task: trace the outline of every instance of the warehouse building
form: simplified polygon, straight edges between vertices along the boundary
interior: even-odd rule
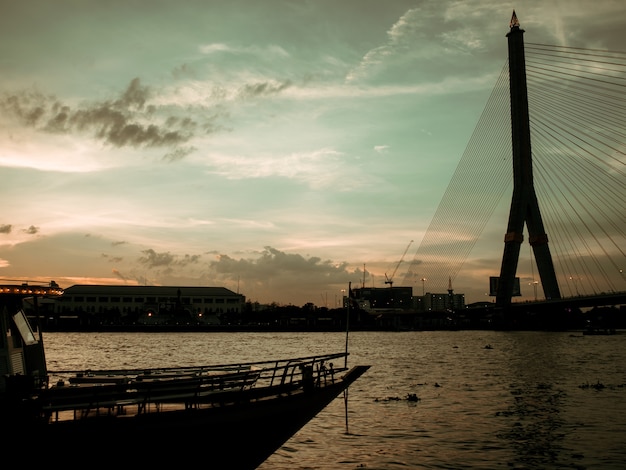
[[[65,289],[61,297],[55,300],[54,308],[48,311],[46,321],[57,323],[75,323],[79,325],[108,324],[151,324],[156,325],[179,324],[217,324],[227,322],[229,318],[240,315],[244,307],[245,297],[226,288],[220,287],[145,286],[123,285],[75,285]]]

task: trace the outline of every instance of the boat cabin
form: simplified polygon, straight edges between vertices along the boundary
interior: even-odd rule
[[[36,309],[38,297],[60,295],[62,290],[52,281],[50,285],[45,287],[22,285],[0,285],[0,394],[19,394],[43,386],[47,378],[45,357],[41,335],[36,324],[31,324],[24,309],[24,299],[31,298]]]

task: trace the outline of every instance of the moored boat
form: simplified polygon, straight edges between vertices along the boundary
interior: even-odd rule
[[[47,371],[41,333],[29,320],[21,306],[22,299],[27,296],[57,295],[52,286],[35,293],[27,290],[6,292],[2,296],[0,351],[0,412],[4,430],[3,444],[17,454],[29,459],[31,451],[47,458],[63,458],[64,466],[75,467],[92,464],[129,466],[134,465],[180,465],[200,461],[211,467],[244,469],[257,467],[365,372],[370,366],[347,367],[347,352],[287,359],[207,366],[72,371],[68,370]]]

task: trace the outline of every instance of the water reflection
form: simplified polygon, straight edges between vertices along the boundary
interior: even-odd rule
[[[556,464],[562,454],[562,443],[563,434],[561,429],[564,423],[560,415],[560,407],[565,394],[562,390],[555,390],[552,384],[543,383],[531,384],[518,384],[511,384],[511,394],[513,398],[513,402],[506,411],[498,412],[498,416],[505,417],[510,426],[509,430],[501,434],[500,437],[507,440],[515,453],[515,459],[509,465],[516,469],[520,463],[523,467],[540,468]]]
[[[544,468],[565,465],[571,468],[575,468],[570,461],[572,457],[564,449],[563,440],[567,424],[562,415],[562,408],[567,398],[567,394],[563,387],[563,382],[573,365],[566,363],[571,353],[572,344],[569,337],[547,333],[514,332],[508,334],[509,346],[506,360],[513,379],[509,388],[511,400],[509,406],[496,414],[505,419],[509,427],[507,431],[501,433],[499,437],[508,441],[510,448],[514,450],[513,461],[508,464],[514,468]]]

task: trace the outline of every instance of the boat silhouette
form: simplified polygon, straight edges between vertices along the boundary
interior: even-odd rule
[[[83,467],[88,465],[145,466],[183,465],[199,462],[211,468],[255,469],[370,368],[367,366],[347,367],[347,351],[314,356],[231,364],[179,367],[96,370],[47,370],[41,333],[23,311],[22,300],[26,297],[60,295],[57,286],[34,288],[23,286],[0,286],[2,306],[0,345],[0,414],[5,431],[4,446],[24,461],[60,459],[65,467]]]

